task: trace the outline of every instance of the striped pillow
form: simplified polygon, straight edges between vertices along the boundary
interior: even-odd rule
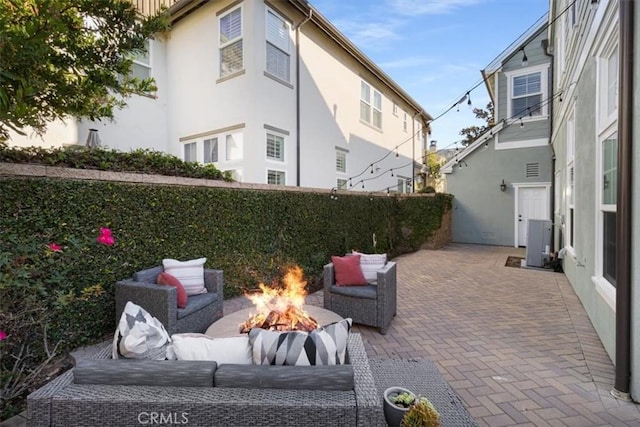
[[[334,365],[345,364],[347,340],[353,319],[347,318],[307,333],[299,331],[278,332],[255,328],[249,332],[249,339],[251,344],[254,364],[261,365],[296,365],[300,366],[319,365]]]
[[[377,272],[385,266],[387,262],[387,254],[366,254],[355,251],[352,252],[353,255],[360,255],[360,266],[364,276],[366,280],[369,284],[377,284]]]
[[[188,296],[207,293],[207,290],[204,283],[204,263],[206,262],[206,258],[201,258],[183,262],[173,259],[164,259],[163,262],[164,271],[178,279],[178,280],[183,286]]]

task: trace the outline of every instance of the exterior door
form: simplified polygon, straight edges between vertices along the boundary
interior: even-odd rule
[[[518,191],[518,246],[527,246],[527,241],[528,219],[547,219],[547,192],[545,187],[520,187]]]

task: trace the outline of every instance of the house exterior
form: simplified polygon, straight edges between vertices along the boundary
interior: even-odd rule
[[[221,170],[232,171],[235,179],[242,182],[373,191],[387,189],[403,192],[412,191],[412,184],[420,169],[420,151],[424,149],[430,117],[421,106],[306,1],[230,0],[139,1],[138,7],[145,13],[152,13],[163,4],[170,6],[172,25],[171,32],[160,40],[151,42],[148,54],[137,58],[134,72],[155,77],[158,88],[157,98],[137,97],[130,99],[128,108],[117,113],[115,123],[69,122],[65,125],[55,124],[44,138],[44,145],[83,144],[91,128],[97,129],[103,145],[125,151],[138,148],[148,148],[173,154],[186,160],[213,164]],[[39,139],[15,137],[10,144],[31,145]]]
[[[640,247],[640,208],[636,191],[640,182],[640,171],[630,168],[640,160],[637,144],[640,114],[636,100],[640,95],[640,70],[636,59],[640,51],[640,8],[631,0],[604,0],[585,2],[551,0],[550,5],[549,47],[554,57],[553,92],[563,95],[554,102],[552,143],[556,157],[554,172],[556,203],[554,213],[555,222],[559,224],[554,239],[556,248],[562,248],[564,271],[585,308],[605,348],[616,366],[615,395],[640,401],[640,377],[631,373],[640,371],[640,340],[637,332],[640,327],[640,297],[638,293],[640,281],[640,253],[634,249]]]
[[[463,149],[453,155],[442,168],[446,181],[446,191],[454,195],[452,221],[452,238],[454,242],[512,246],[527,246],[528,219],[551,219],[552,193],[552,151],[549,144],[551,104],[551,57],[545,53],[546,33],[546,19],[542,18],[527,31],[481,72],[494,107],[494,122],[492,128]]]

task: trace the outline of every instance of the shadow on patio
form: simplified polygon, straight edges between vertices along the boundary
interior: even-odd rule
[[[362,334],[369,356],[394,359],[427,358],[436,363],[443,376],[462,399],[479,424],[488,426],[529,425],[537,426],[556,425],[578,426],[627,425],[640,425],[640,405],[615,400],[609,393],[613,386],[614,368],[570,284],[563,274],[504,266],[508,256],[524,256],[524,249],[458,244],[452,244],[437,251],[423,250],[394,259],[398,264],[398,313],[386,335],[380,335],[376,329],[356,325],[353,330]],[[225,314],[250,305],[243,297],[225,302]],[[307,303],[322,306],[322,291],[309,295]]]

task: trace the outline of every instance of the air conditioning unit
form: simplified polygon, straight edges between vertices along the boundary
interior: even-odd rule
[[[552,235],[552,222],[548,220],[528,219],[528,229],[526,253],[526,266],[535,267],[544,267],[545,260],[549,258]]]

